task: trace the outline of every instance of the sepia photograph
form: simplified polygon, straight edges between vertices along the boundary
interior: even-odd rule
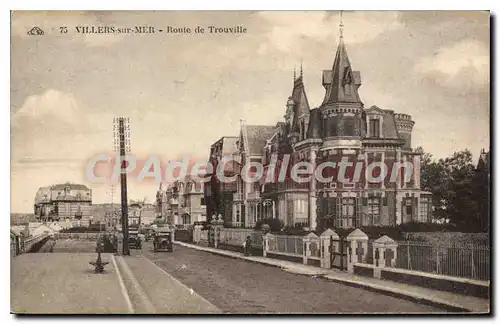
[[[490,11],[10,11],[10,20],[10,313],[18,315],[62,314],[255,315],[491,315],[492,280],[490,68]]]

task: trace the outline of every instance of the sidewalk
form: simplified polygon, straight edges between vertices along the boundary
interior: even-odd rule
[[[93,266],[88,263],[96,260],[96,253],[26,253],[11,259],[11,312],[18,314],[116,314],[128,313],[129,308],[120,285],[118,272],[113,261],[113,254],[102,254],[103,262],[110,262],[105,267],[105,273],[95,275]]]
[[[336,282],[399,297],[450,309],[454,311],[464,311],[476,313],[485,313],[489,312],[489,300],[480,298],[446,292],[417,286],[404,284],[391,281],[360,276],[334,269],[325,269],[293,262],[254,256],[245,256],[240,253],[176,241],[174,243],[185,247],[233,258],[280,268],[284,271],[292,273],[319,277]]]
[[[141,255],[135,256],[116,256],[117,266],[123,277],[124,284],[133,306],[133,313],[138,314],[213,314],[222,313],[218,308],[206,300],[190,288],[186,286],[166,272],[152,261]]]

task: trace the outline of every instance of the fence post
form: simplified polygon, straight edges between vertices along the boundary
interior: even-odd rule
[[[374,277],[380,279],[381,275],[382,269],[388,266],[394,268],[397,255],[397,243],[388,236],[384,235],[378,239],[373,242],[374,260],[375,265],[374,272]],[[390,250],[393,254],[391,258],[387,257],[386,255]],[[378,259],[376,259],[375,251],[378,250]],[[390,264],[385,264],[389,259]]]
[[[363,262],[366,260],[367,250],[368,236],[363,232],[359,229],[356,229],[350,233],[346,238],[347,241],[350,242],[350,252],[348,256],[347,265],[347,269],[349,273],[354,273],[354,264],[359,262]]]
[[[332,245],[332,240],[339,240],[339,237],[337,233],[331,229],[327,229],[321,234],[320,238],[322,243],[321,256],[321,268],[332,268],[331,259],[331,254],[337,252],[338,252],[338,245],[334,241]]]
[[[303,237],[304,248],[303,253],[303,264],[308,264],[308,259],[311,255],[310,244],[312,239],[318,239],[318,236],[312,232],[307,235]]]
[[[476,272],[474,258],[474,248],[472,248],[471,251],[471,264],[472,278],[476,279]]]
[[[267,257],[268,245],[270,233],[266,233],[263,237],[263,257]]]
[[[440,264],[439,251],[439,247],[436,247],[436,274],[439,274],[440,272]]]
[[[202,225],[195,225],[193,229],[193,243],[198,244],[200,244],[199,243],[201,239],[201,235]]]

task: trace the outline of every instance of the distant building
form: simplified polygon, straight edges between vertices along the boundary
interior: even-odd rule
[[[92,191],[84,185],[80,184],[64,183],[66,184],[57,184],[52,186],[39,188],[35,198],[34,210],[35,214],[39,220],[44,221],[75,220],[79,220],[84,224],[89,223],[91,214],[92,196]]]
[[[53,234],[58,231],[49,226],[44,225],[40,225],[32,230],[31,235],[31,236],[35,237],[44,234]]]
[[[107,203],[103,203],[101,204],[93,204],[91,210],[93,217],[93,222],[101,222],[105,224],[109,227],[112,227],[120,221],[121,215],[121,205],[116,203],[115,204]]]
[[[34,222],[37,220],[37,216],[35,214],[19,213],[11,213],[11,225],[22,225],[27,224],[30,222]]]
[[[238,209],[238,205],[233,205],[233,201],[241,201],[242,197],[236,194],[241,190],[238,188],[239,182],[228,182],[226,183],[218,181],[218,177],[214,176],[220,162],[224,162],[224,176],[232,177],[239,173],[241,165],[241,158],[238,146],[238,137],[224,136],[211,145],[209,160],[213,167],[213,173],[206,176],[211,176],[211,181],[205,183],[204,187],[204,191],[207,209],[207,215],[221,215],[224,222],[225,226],[233,226],[237,227],[243,224],[241,217],[242,209]],[[231,158],[231,162],[220,161],[224,158]]]
[[[162,218],[167,224],[174,225],[191,225],[195,222],[202,222],[206,221],[206,207],[203,186],[202,182],[193,180],[189,176],[183,181],[176,181],[163,192],[161,184],[157,194],[157,212],[159,212],[157,219]]]
[[[129,205],[128,212],[128,216],[129,226],[137,226],[141,224],[144,225],[148,225],[152,224],[154,220],[156,215],[155,216],[156,207],[150,204],[146,204],[142,202],[133,202]]]

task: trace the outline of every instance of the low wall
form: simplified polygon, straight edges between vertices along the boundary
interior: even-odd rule
[[[389,280],[401,283],[413,285],[444,291],[488,299],[490,296],[490,282],[441,275],[416,271],[394,268],[386,268],[381,268],[381,279]],[[356,274],[373,278],[375,266],[368,264],[359,263],[354,265],[354,273]]]
[[[191,229],[175,229],[175,240],[182,241],[180,242],[192,243],[193,241],[193,230]]]
[[[49,236],[45,236],[44,238],[31,245],[27,244],[27,245],[25,248],[25,252],[28,253],[35,253],[39,251],[47,242],[49,240]]]
[[[225,250],[236,252],[244,253],[244,249],[242,245],[239,246],[230,244],[225,244],[223,243],[218,245],[218,248]],[[251,255],[254,256],[263,256],[263,252],[262,247],[256,246],[252,246],[250,250]]]
[[[54,235],[54,239],[74,239],[79,240],[77,239],[86,240],[97,240],[98,236],[106,233],[103,233],[105,232],[101,233],[55,233]]]
[[[279,254],[271,252],[267,252],[267,257],[270,258],[287,261],[299,263],[303,264],[303,257],[298,255],[291,255]]]

